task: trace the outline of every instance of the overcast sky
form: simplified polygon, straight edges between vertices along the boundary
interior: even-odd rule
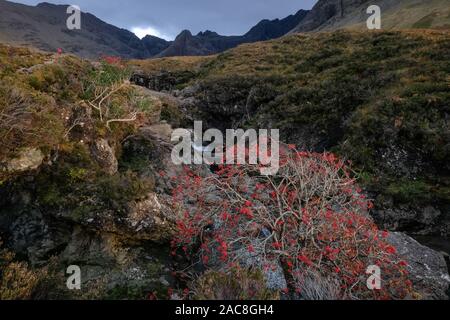
[[[132,31],[141,37],[147,33],[171,40],[184,29],[190,29],[194,34],[208,29],[224,35],[240,35],[245,33],[254,25],[262,19],[269,19],[282,18],[296,12],[300,9],[310,9],[317,0],[124,0],[47,0],[46,2],[58,4],[67,4],[78,5],[83,12],[88,12],[107,22]],[[33,5],[44,1],[42,0],[11,0],[17,2]]]

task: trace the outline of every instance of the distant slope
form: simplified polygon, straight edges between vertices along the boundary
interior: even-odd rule
[[[267,20],[263,20],[260,22],[244,35],[240,36],[223,36],[211,31],[201,32],[194,36],[189,30],[185,30],[180,33],[172,44],[165,50],[160,53],[157,57],[184,56],[192,56],[216,54],[237,46],[240,44],[268,40],[280,37],[284,35],[294,28],[306,15],[309,11],[301,10],[294,15],[291,15],[283,19]]]
[[[368,17],[366,10],[371,5],[379,5],[382,12],[382,29],[386,30],[395,29],[421,28],[446,29],[450,28],[450,0],[319,0],[317,3],[304,19],[291,32],[328,31],[345,28],[350,29],[362,29],[366,28],[366,21]]]
[[[82,13],[82,30],[68,30],[66,26],[66,20],[68,16],[66,12],[67,5],[57,5],[42,3],[34,7],[0,0],[0,42],[22,45],[29,45],[47,51],[53,52],[60,48],[67,52],[76,54],[82,57],[95,58],[101,55],[111,55],[126,58],[146,58],[156,54],[155,48],[163,49],[166,41],[155,37],[142,41],[131,32],[108,24],[88,13]]]

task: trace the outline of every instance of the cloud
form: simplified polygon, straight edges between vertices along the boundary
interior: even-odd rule
[[[135,35],[141,39],[145,37],[146,35],[150,35],[154,36],[170,41],[174,39],[175,38],[173,35],[169,35],[164,33],[153,27],[149,26],[141,27],[143,26],[139,27],[132,27],[131,30]]]

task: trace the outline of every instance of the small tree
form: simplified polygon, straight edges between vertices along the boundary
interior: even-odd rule
[[[332,285],[331,296],[341,299],[366,299],[403,298],[411,291],[411,284],[407,279],[406,263],[400,260],[395,249],[384,240],[387,233],[380,232],[368,214],[373,205],[364,195],[351,176],[349,166],[331,153],[318,154],[297,151],[294,146],[290,146],[282,152],[280,169],[275,176],[260,176],[258,165],[219,166],[215,174],[204,177],[194,169],[186,167],[183,175],[172,178],[176,185],[173,191],[174,206],[179,215],[178,232],[172,243],[174,249],[172,254],[184,253],[195,264],[224,272],[237,265],[246,265],[250,261],[260,261],[259,267],[266,271],[281,265],[288,283],[287,292],[303,297],[315,295],[310,279],[319,279]],[[382,289],[372,291],[367,288],[366,267],[377,264],[382,270]]]
[[[93,72],[89,78],[85,87],[84,94],[87,98],[86,101],[89,106],[98,112],[99,120],[104,123],[109,130],[110,124],[116,122],[132,122],[137,120],[139,111],[132,108],[127,104],[130,102],[122,97],[128,97],[129,93],[129,81],[131,74],[130,70],[122,62],[119,58],[105,56],[101,60],[99,69]]]

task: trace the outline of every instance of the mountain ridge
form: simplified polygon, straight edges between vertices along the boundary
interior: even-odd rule
[[[67,30],[66,25],[66,20],[68,16],[66,12],[67,5],[55,5],[48,3],[41,3],[34,7],[2,0],[0,0],[0,42],[34,47],[46,51],[53,52],[60,48],[65,52],[73,53],[82,57],[94,58],[103,55],[112,55],[127,58],[148,58],[150,55],[140,39],[130,31],[116,27],[101,20],[89,13],[81,12],[81,17],[84,27],[80,30]]]
[[[116,56],[127,59],[139,59],[183,55],[189,56],[198,55],[208,55],[222,52],[243,43],[253,42],[273,39],[284,35],[297,25],[306,16],[307,10],[300,10],[296,13],[283,19],[267,20],[262,20],[242,36],[224,36],[209,30],[193,35],[185,30],[180,33],[174,41],[169,41],[150,35],[140,39],[131,31],[106,23],[91,13],[81,12],[82,30],[67,30],[66,25],[66,20],[68,16],[66,12],[67,5],[57,5],[46,2],[31,6],[4,0],[0,0],[0,42],[16,45],[31,46],[45,51],[54,52],[60,48],[65,52],[72,53],[85,58],[97,58],[103,55]]]
[[[107,23],[87,12],[82,12],[82,30],[68,30],[66,26],[67,15],[66,11],[67,5],[57,5],[45,2],[32,6],[0,0],[0,42],[16,45],[30,46],[53,53],[59,49],[86,58],[97,58],[104,55],[115,56],[127,59],[141,59],[177,56],[200,56],[217,54],[242,44],[275,39],[290,33],[332,31],[341,29],[360,30],[366,29],[367,7],[373,4],[379,5],[382,11],[382,29],[450,29],[450,7],[447,0],[373,0],[319,0],[311,10],[301,10],[282,19],[263,19],[243,35],[224,36],[210,30],[202,31],[194,35],[188,30],[183,30],[174,41],[169,41],[150,35],[140,39],[130,31]]]
[[[300,10],[296,13],[288,16],[282,19],[277,19],[271,20],[265,19],[261,21],[253,27],[245,34],[241,36],[224,36],[212,31],[208,30],[201,32],[194,36],[189,30],[183,30],[169,47],[156,56],[159,57],[182,56],[209,55],[216,54],[241,44],[269,40],[280,37],[286,34],[306,16],[308,12],[307,10]]]

